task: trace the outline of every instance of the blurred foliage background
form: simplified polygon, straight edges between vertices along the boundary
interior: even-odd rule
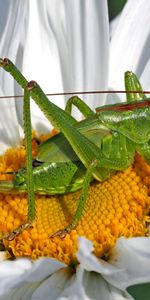
[[[109,18],[110,21],[120,13],[124,6],[127,1],[128,0],[107,0],[108,2]]]
[[[150,283],[144,283],[146,284],[141,284],[133,286],[132,286],[127,289],[129,293],[133,296],[135,300],[150,300]]]

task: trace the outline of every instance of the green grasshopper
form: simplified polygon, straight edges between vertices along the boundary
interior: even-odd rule
[[[127,94],[127,102],[119,104],[105,106],[96,108],[96,114],[79,98],[76,95],[68,100],[65,111],[63,110],[50,101],[39,86],[35,81],[28,82],[16,67],[8,58],[0,59],[0,66],[5,70],[10,73],[13,77],[24,90],[24,125],[26,149],[26,167],[17,171],[14,181],[0,182],[0,190],[7,192],[15,191],[18,192],[28,192],[28,221],[4,237],[10,240],[20,233],[26,228],[30,227],[35,217],[35,212],[34,193],[53,194],[61,194],[75,191],[82,188],[77,210],[71,223],[65,228],[54,233],[52,237],[58,236],[63,237],[73,229],[78,223],[82,215],[87,197],[89,185],[92,180],[104,181],[110,177],[117,171],[127,169],[134,161],[135,151],[144,156],[148,163],[150,162],[150,99],[146,99],[136,75],[130,72],[126,72],[125,77],[126,92],[132,90],[136,92]],[[51,123],[60,133],[38,146],[38,156],[32,160],[30,106],[30,95]],[[78,108],[85,118],[84,120],[77,122],[71,115],[72,104]]]

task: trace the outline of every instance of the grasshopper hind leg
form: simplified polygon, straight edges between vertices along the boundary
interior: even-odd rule
[[[92,176],[94,169],[97,166],[98,162],[96,158],[90,165],[86,172],[85,176],[81,193],[79,200],[78,206],[76,212],[72,221],[66,228],[59,230],[53,234],[53,235],[49,237],[52,238],[59,236],[60,238],[64,238],[66,235],[66,234],[71,232],[78,224],[82,216],[83,212],[86,202],[88,195],[88,191]]]

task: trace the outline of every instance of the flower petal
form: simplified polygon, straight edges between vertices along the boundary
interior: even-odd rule
[[[2,34],[0,52],[4,57],[8,56],[20,68],[28,79],[33,79],[37,80],[45,92],[58,92],[78,90],[86,90],[105,89],[107,85],[108,69],[108,44],[109,40],[108,31],[108,21],[107,2],[88,1],[82,3],[78,0],[74,2],[67,1],[65,2],[56,0],[50,1],[45,0],[41,2],[36,0],[30,1],[23,3],[17,0],[12,9],[12,0],[1,4],[1,11],[5,12],[1,21],[1,36]],[[7,127],[5,124],[5,137],[2,141],[2,146],[15,145],[19,142],[20,130],[17,126],[18,122],[23,128],[22,99],[17,100],[11,99],[7,105],[7,112],[5,113],[2,105],[3,116],[2,114],[1,123],[7,120]],[[15,94],[22,93],[22,91],[7,72],[1,70],[0,77],[2,95]],[[49,130],[51,126],[40,110],[34,102],[32,102],[33,125],[39,133]],[[94,97],[94,104],[92,98],[86,97],[86,101],[93,107],[99,105],[98,101],[99,97]],[[65,102],[63,98],[58,97],[53,100],[60,106],[64,108]],[[35,28],[38,33],[35,36]]]
[[[65,289],[58,299],[63,300],[81,300],[79,299],[86,300],[117,300],[132,299],[130,298],[125,297],[125,293],[123,293],[117,289],[108,284],[101,276],[100,274],[92,272],[88,272],[84,270],[82,266],[79,266],[77,270],[76,275],[72,280],[71,279],[72,283],[73,284],[69,283],[69,287]]]
[[[0,52],[2,57],[8,57],[21,68],[22,52],[22,40],[24,40],[25,35],[25,15],[28,9],[27,1],[25,2],[21,2],[18,0],[16,0],[13,4],[11,0],[6,1],[1,1],[0,4],[1,17],[0,24],[0,36],[1,40],[0,47]],[[17,112],[15,99],[1,99],[0,104],[0,133],[1,139],[0,150],[0,154],[9,146],[18,144],[20,137],[18,122],[19,121]],[[0,72],[0,96],[12,95],[20,93],[20,89],[17,84],[8,73],[1,69]],[[22,106],[21,99],[17,99],[18,107]]]
[[[89,271],[93,271],[101,274],[110,275],[120,272],[121,270],[101,259],[98,259],[93,253],[92,255],[93,249],[93,243],[85,238],[79,238],[79,249],[77,253],[77,257],[79,261],[85,270]]]
[[[149,77],[150,71],[150,57],[148,61],[149,62],[147,62],[140,78],[140,81],[142,86],[144,90],[150,90],[150,75]]]
[[[66,269],[62,269],[56,272],[51,276],[46,279],[42,282],[41,283],[34,293],[33,292],[32,300],[42,300],[40,299],[48,300],[63,299],[62,295],[66,286],[68,286],[72,280],[72,272],[68,269],[70,268],[64,268]],[[64,299],[68,299],[66,298],[64,298]]]
[[[72,90],[98,90],[107,88],[108,74],[109,38],[109,27],[108,16],[107,3],[104,1],[91,1],[89,0],[81,2],[80,0],[74,1],[66,1],[67,23],[68,44],[69,62],[69,66],[71,73],[71,77],[69,72],[70,81],[68,80],[69,84],[68,88]],[[99,95],[94,97],[94,102],[93,100],[93,96],[85,96],[85,100],[87,104],[94,108],[104,103],[106,95],[101,95],[101,103]],[[64,85],[64,89],[67,89],[67,81]]]
[[[61,1],[56,0],[52,1],[34,1],[29,1],[29,21],[23,59],[23,72],[27,78],[35,79],[41,86],[46,93],[81,90],[86,90],[105,89],[107,85],[108,69],[108,44],[109,40],[108,31],[108,20],[107,3],[104,1],[84,1],[82,4],[80,0],[74,1]],[[38,110],[36,105],[32,103],[33,126],[39,131],[43,131],[50,127],[49,122],[44,118],[40,110]],[[64,109],[65,101],[63,97],[53,97],[52,101]],[[99,97],[94,97],[94,103],[91,103],[91,98],[93,102],[93,95],[90,99],[87,95],[86,102],[95,107],[98,103]],[[35,35],[35,26],[38,33],[39,34]]]
[[[110,51],[110,64],[109,83],[109,87],[115,89],[124,89],[124,84],[123,75],[126,70],[131,70],[136,73],[139,79],[147,62],[150,57],[149,51],[150,37],[149,32],[150,34],[149,18],[150,20],[150,2],[143,0],[129,0],[125,6],[122,13],[119,18],[118,25],[112,37]],[[142,11],[142,17],[140,16]]]
[[[150,280],[150,238],[140,237],[142,238],[132,238],[128,239],[122,238],[118,239],[117,243],[112,252],[109,262],[106,262],[101,259],[97,259],[92,253],[93,249],[92,243],[84,238],[79,238],[79,249],[77,255],[79,261],[84,269],[90,271],[94,271],[101,274],[105,280],[115,287],[125,291],[128,286],[140,283],[149,282]]]
[[[22,286],[18,288],[15,288],[11,289],[10,293],[5,295],[0,296],[0,300],[17,300],[19,299],[24,300],[28,300],[32,299],[33,292],[37,289],[39,285],[40,284],[36,282],[34,283],[29,283],[31,284],[26,283]]]
[[[10,290],[14,285],[20,277],[26,271],[30,269],[32,265],[31,261],[26,259],[19,259],[15,261],[6,261],[0,262],[0,295],[10,291]]]
[[[65,267],[65,264],[59,262],[53,259],[46,258],[42,258],[33,263],[29,260],[25,259],[19,259],[15,261],[9,261],[1,262],[0,265],[0,295],[6,294],[7,295],[6,300],[8,296],[11,299],[19,299],[15,297],[19,297],[18,295],[24,294],[24,298],[25,296],[24,288],[27,292],[27,296],[29,292],[30,289],[30,293],[33,294],[34,290],[38,287],[41,282],[42,281],[49,276],[54,273],[58,270]],[[27,298],[24,299],[28,299],[28,296]],[[13,297],[14,294],[14,298]]]
[[[24,281],[31,282],[40,281],[44,279],[48,276],[49,276],[58,270],[65,267],[66,266],[65,264],[58,261],[54,259],[46,258],[40,258],[33,263],[33,267],[30,269],[28,273],[24,274],[24,275],[21,279],[20,277],[19,285],[21,281],[22,282],[26,282]]]
[[[34,293],[31,300],[40,300],[43,298],[46,300],[52,299],[53,300],[57,299],[58,300],[81,300],[79,299],[86,300],[118,300],[131,299],[133,298],[127,297],[126,293],[122,292],[108,284],[99,274],[92,272],[87,272],[81,267],[83,266],[78,266],[76,274],[71,274],[68,268],[60,270],[54,274],[42,283],[41,284]]]
[[[114,249],[113,249],[109,263],[119,269],[122,270],[120,273],[116,273],[111,277],[110,275],[106,276],[104,274],[104,278],[112,284],[124,290],[128,286],[140,283],[150,282],[150,239],[145,237],[138,237],[136,238],[131,238],[127,239],[123,238],[118,239],[118,240]]]
[[[20,141],[20,136],[18,120],[16,112],[15,100],[13,99],[1,99],[0,104],[0,155],[4,154],[5,150],[9,147],[11,146],[11,147],[19,145]],[[1,88],[0,89],[0,95],[3,95]]]
[[[83,282],[84,290],[87,296],[88,297],[84,299],[97,300],[117,300],[132,299],[127,293],[120,290],[116,288],[111,285],[99,274],[95,272],[89,272],[85,271],[84,274]]]

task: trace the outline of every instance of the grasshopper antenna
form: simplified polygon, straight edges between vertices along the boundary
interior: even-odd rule
[[[123,94],[128,94],[135,93],[136,95],[137,91],[133,90],[128,91],[122,90],[94,90],[92,91],[78,91],[70,92],[54,93],[47,93],[46,96],[58,96],[73,95],[96,94],[116,94],[114,93]],[[8,96],[0,96],[0,99],[22,98],[25,96],[21,95],[12,95]],[[145,91],[141,90],[139,90],[138,93],[145,94],[150,94],[150,91],[146,90]]]

